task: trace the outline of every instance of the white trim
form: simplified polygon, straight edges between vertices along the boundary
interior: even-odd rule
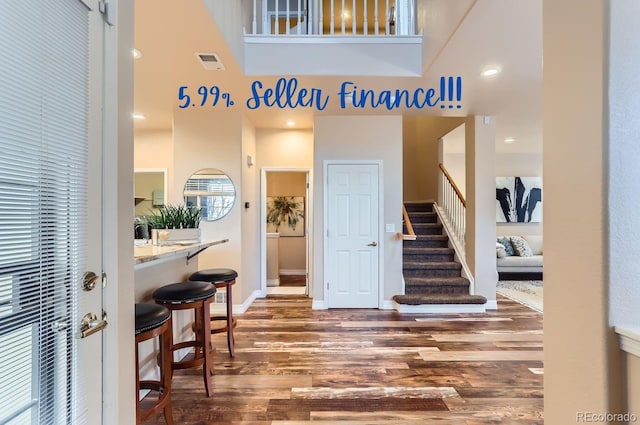
[[[278,278],[274,279],[267,279],[266,283],[267,285],[267,287],[272,287],[279,286],[280,284],[280,279]]]
[[[396,305],[395,301],[391,300],[384,300],[382,304],[381,310],[392,310],[396,309]]]
[[[304,275],[306,274],[306,270],[302,269],[280,269],[279,272],[280,275]]]
[[[450,243],[455,251],[455,259],[461,263],[463,275],[469,280],[470,284],[469,290],[471,295],[475,295],[475,283],[474,278],[466,261],[466,256],[462,249],[458,244],[455,237],[452,236],[449,231],[449,222],[444,217],[438,205],[434,202],[433,206],[436,213],[446,233]],[[497,306],[495,309],[497,310]]]
[[[614,331],[619,335],[619,345],[621,350],[626,352],[637,357],[640,357],[640,328],[636,327],[629,327],[615,326]]]
[[[384,240],[385,231],[384,226],[384,177],[383,160],[346,160],[331,159],[329,160],[323,160],[323,180],[322,184],[323,188],[323,277],[324,281],[322,285],[324,302],[325,308],[328,308],[329,302],[328,298],[330,294],[326,289],[326,285],[328,273],[328,239],[327,235],[328,227],[328,165],[378,165],[378,252],[378,308],[382,308],[384,301],[383,297],[384,293]]]
[[[325,301],[326,300],[315,300],[315,298],[312,302],[312,310],[324,310],[328,309],[327,305]]]
[[[498,310],[497,300],[487,300],[487,303],[486,301],[485,306],[486,310]]]
[[[305,225],[307,233],[307,259],[309,269],[299,274],[308,273],[309,277],[312,276],[313,268],[313,233],[309,230],[313,228],[313,169],[306,167],[262,167],[261,171],[260,190],[260,289],[261,297],[265,297],[267,293],[267,275],[266,246],[267,236],[266,215],[267,181],[266,176],[267,172],[299,172],[306,173],[309,182],[308,195],[306,200],[306,210]],[[313,295],[313,283],[311,279],[308,279],[307,288],[307,293]]]
[[[485,304],[426,304],[416,305],[398,304],[397,302],[393,301],[396,310],[400,313],[409,313],[413,314],[422,313],[440,314],[455,313],[486,313]]]

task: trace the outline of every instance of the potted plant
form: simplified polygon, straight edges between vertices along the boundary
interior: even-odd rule
[[[182,205],[172,205],[168,204],[159,209],[159,211],[148,217],[149,223],[152,230],[152,240],[154,244],[161,245],[165,245],[181,243],[193,243],[201,241],[201,230],[199,227],[201,217],[199,208]]]

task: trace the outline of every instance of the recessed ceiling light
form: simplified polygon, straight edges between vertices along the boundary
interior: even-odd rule
[[[143,56],[142,55],[141,51],[135,48],[132,51],[133,58],[135,59],[139,59]]]
[[[512,143],[516,141],[517,140],[513,137],[508,137],[504,139],[504,142],[507,143]]]
[[[488,68],[482,71],[480,75],[484,77],[488,77],[496,75],[500,73],[501,72],[500,68],[492,67],[493,68]]]
[[[146,119],[146,116],[144,114],[136,113],[132,113],[132,118],[136,120],[142,120]]]
[[[287,126],[291,127],[295,126],[295,122],[291,120],[288,120],[286,123]]]

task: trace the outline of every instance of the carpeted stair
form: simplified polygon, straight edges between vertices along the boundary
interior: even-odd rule
[[[449,247],[448,237],[444,234],[442,226],[439,222],[432,203],[406,203],[405,207],[417,237],[415,241],[407,240],[403,241],[403,273],[405,280],[405,294],[393,296],[393,300],[400,304],[412,305],[435,304],[486,304],[486,297],[469,295],[470,282],[461,275],[462,265],[454,260],[454,250]],[[408,233],[406,227],[403,232]]]

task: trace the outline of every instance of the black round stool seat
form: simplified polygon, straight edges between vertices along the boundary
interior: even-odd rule
[[[149,303],[137,303],[135,306],[135,333],[136,335],[158,327],[168,321],[171,316],[171,312],[165,307],[157,304]]]
[[[227,268],[214,268],[212,269],[207,269],[198,271],[192,274],[189,278],[190,281],[204,281],[213,283],[232,280],[237,278],[238,274],[235,270]]]
[[[171,310],[161,305],[149,303],[135,303],[135,342],[136,382],[136,424],[140,425],[147,419],[155,415],[158,411],[163,410],[165,419],[168,425],[173,425],[171,393],[171,382],[172,376],[171,359],[172,329]],[[160,376],[158,380],[145,379],[140,381],[139,358],[139,343],[158,337],[158,345],[159,349],[158,362]],[[145,403],[148,407],[144,407],[138,396],[139,390],[147,390],[151,391],[145,396]]]
[[[216,293],[216,288],[208,282],[198,281],[188,281],[165,285],[155,290],[152,295],[153,299],[157,302],[168,304],[178,304],[189,303],[206,299],[211,297]]]

